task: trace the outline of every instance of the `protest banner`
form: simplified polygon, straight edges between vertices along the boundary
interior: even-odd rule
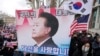
[[[70,27],[74,19],[74,14],[66,10],[59,8],[50,8],[46,9],[40,9],[34,10],[36,9],[24,10],[16,10],[16,27],[17,31],[18,43],[18,50],[21,51],[32,53],[43,54],[58,55],[67,56],[68,54],[69,47],[70,43],[70,35],[69,37],[70,31]],[[49,17],[54,16],[54,18],[56,17],[58,21],[57,31],[53,36],[49,36],[48,38],[44,39],[36,37],[32,37],[39,32],[37,32],[39,30],[41,30],[38,27],[40,27],[40,25],[42,26],[41,22],[42,23],[43,22],[42,19],[44,19],[45,17],[44,18],[42,17],[45,15],[38,16],[43,12],[49,12],[46,14],[49,15],[48,13],[52,14],[51,16],[47,16],[46,18],[50,18]],[[42,33],[44,33],[46,30],[46,34],[53,29],[50,28],[52,27],[45,27],[45,31],[44,29]],[[50,24],[52,25],[54,25],[57,24],[53,21],[52,20]],[[53,44],[52,43],[51,41],[49,42],[46,42],[50,39],[52,38]],[[45,42],[45,44],[47,43],[47,45],[43,45]],[[36,19],[41,19],[40,21]],[[56,47],[53,45],[54,44],[56,45]],[[37,28],[35,29],[34,29],[36,26]],[[50,21],[52,19],[48,20]],[[36,29],[38,30],[36,31]],[[36,45],[37,43],[37,47]],[[54,29],[55,31],[55,28]],[[48,29],[50,30],[47,30]],[[44,46],[41,46],[42,45]]]

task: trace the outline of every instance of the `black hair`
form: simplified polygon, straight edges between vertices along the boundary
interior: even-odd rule
[[[46,21],[45,26],[50,27],[51,27],[50,37],[51,36],[52,36],[57,32],[59,24],[57,18],[51,14],[46,12],[42,12],[39,16],[40,17],[42,17],[46,19]]]
[[[76,14],[75,16],[75,20],[76,19],[80,18],[81,14]]]

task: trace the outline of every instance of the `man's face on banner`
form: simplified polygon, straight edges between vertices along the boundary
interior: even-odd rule
[[[46,23],[46,19],[42,17],[39,17],[33,24],[33,26],[32,31],[33,29],[32,34],[32,38],[35,38],[46,37],[46,35],[48,35],[51,29],[50,27],[46,27],[45,25]]]

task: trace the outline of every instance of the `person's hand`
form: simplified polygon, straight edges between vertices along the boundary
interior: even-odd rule
[[[14,48],[11,42],[7,42],[6,45],[6,47],[13,48]]]

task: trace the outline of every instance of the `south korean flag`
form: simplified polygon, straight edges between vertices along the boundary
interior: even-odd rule
[[[93,4],[93,0],[72,0],[64,2],[64,9],[72,12],[78,14],[82,14],[86,15],[91,13]]]

